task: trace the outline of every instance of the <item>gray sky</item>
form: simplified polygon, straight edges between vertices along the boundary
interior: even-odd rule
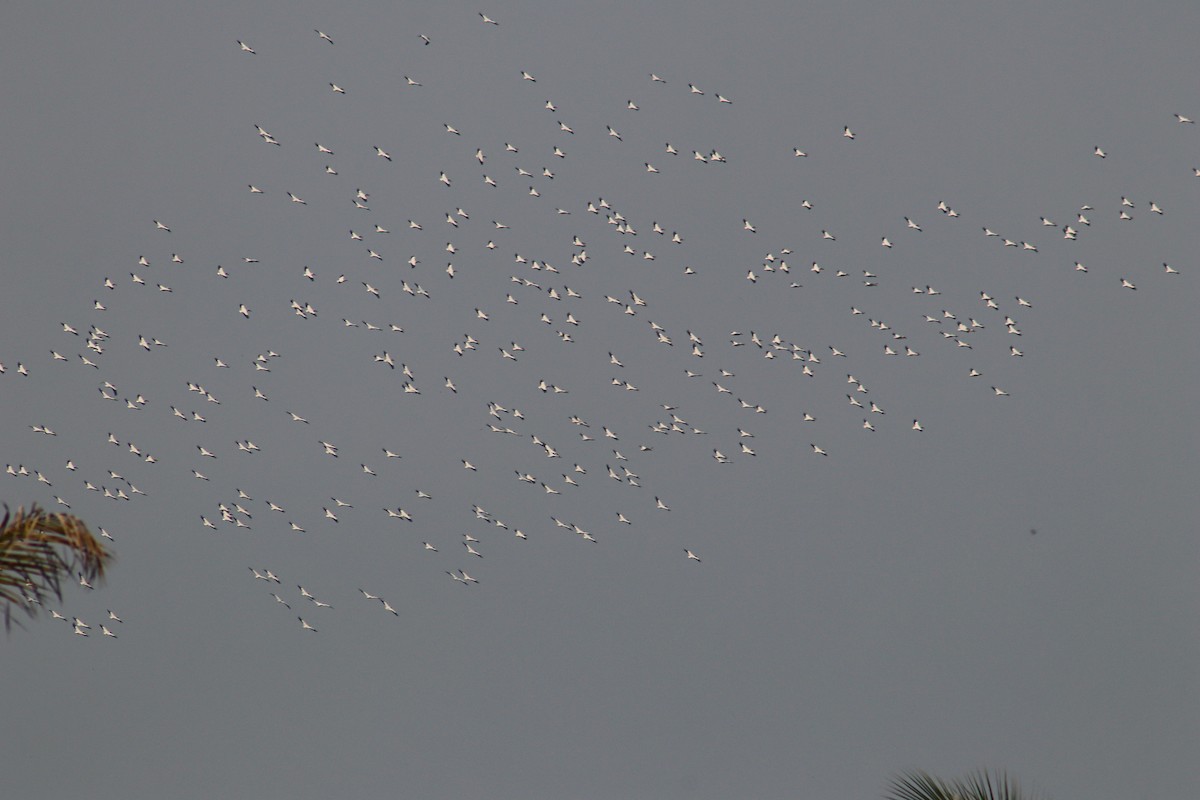
[[[897,770],[1002,767],[1054,798],[1192,797],[1199,788],[1191,763],[1200,732],[1195,572],[1195,235],[1198,130],[1173,115],[1199,116],[1194,4],[832,4],[822,8],[615,4],[510,3],[491,8],[366,3],[213,8],[145,3],[12,6],[0,34],[6,156],[0,168],[5,235],[0,451],[30,477],[2,476],[5,501],[69,509],[112,534],[118,559],[102,588],[71,587],[56,610],[92,625],[87,639],[46,614],[0,640],[13,731],[0,766],[18,796],[171,797],[876,797]],[[84,345],[95,326],[109,334],[98,354]]]

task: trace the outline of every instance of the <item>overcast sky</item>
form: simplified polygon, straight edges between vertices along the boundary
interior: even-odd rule
[[[18,4],[8,7],[0,37],[5,129],[1,460],[4,501],[70,511],[111,534],[117,562],[94,592],[77,586],[0,641],[10,735],[0,761],[6,786],[19,797],[875,798],[898,770],[1002,767],[1053,798],[1195,797],[1200,705],[1195,483],[1197,127],[1175,117],[1199,117],[1194,3],[724,4],[511,2],[488,8],[439,3]]]

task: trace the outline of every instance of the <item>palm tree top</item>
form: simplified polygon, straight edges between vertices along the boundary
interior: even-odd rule
[[[1035,796],[1023,793],[1017,783],[1003,771],[994,773],[981,769],[956,780],[948,781],[921,770],[903,773],[892,780],[889,787],[888,800],[1036,800]]]
[[[83,521],[72,515],[45,511],[35,504],[27,511],[20,507],[13,513],[4,505],[4,516],[0,523],[0,597],[6,629],[11,626],[13,609],[21,610],[33,617],[40,603],[51,596],[62,599],[62,579],[77,574],[89,581],[104,578],[106,565],[112,561],[114,555],[90,531]]]

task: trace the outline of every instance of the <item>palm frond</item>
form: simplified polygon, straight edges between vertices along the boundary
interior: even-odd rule
[[[981,769],[953,781],[947,781],[920,770],[904,773],[894,778],[889,788],[888,800],[1036,800],[1035,796],[1023,794],[1017,783],[1002,771],[994,773]]]
[[[10,513],[6,505],[0,528],[0,603],[3,607],[6,630],[10,627],[14,608],[34,616],[38,605],[51,596],[62,599],[62,578],[78,574],[90,581],[104,578],[106,565],[112,561],[114,555],[90,531],[83,521],[72,515],[44,511],[35,504],[28,512],[21,508]]]
[[[889,789],[888,800],[966,800],[956,793],[953,786],[942,779],[921,770],[917,770],[903,774],[893,779]]]

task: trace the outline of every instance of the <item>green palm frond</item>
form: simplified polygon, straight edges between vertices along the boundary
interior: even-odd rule
[[[894,779],[889,788],[888,800],[1036,800],[1033,796],[1024,794],[1016,782],[1003,772],[991,773],[986,770],[979,770],[955,781],[948,781],[919,770],[902,774]]]
[[[944,780],[923,771],[914,771],[894,778],[890,787],[889,800],[965,800],[956,795],[952,787]]]
[[[13,609],[35,615],[38,604],[51,596],[62,599],[62,579],[78,573],[90,581],[103,578],[106,566],[113,558],[112,553],[90,531],[82,520],[72,515],[47,512],[35,505],[28,512],[21,508],[10,513],[6,505],[0,528],[0,603],[3,609],[6,630],[11,626]]]

